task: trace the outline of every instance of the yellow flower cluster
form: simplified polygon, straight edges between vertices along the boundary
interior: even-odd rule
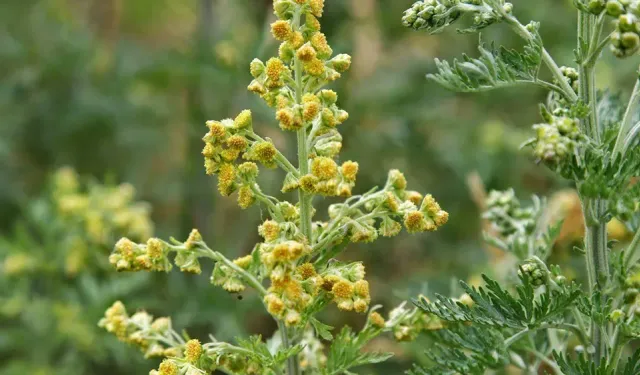
[[[119,271],[138,271],[142,270],[153,271],[168,271],[173,267],[167,258],[167,247],[164,242],[156,238],[150,238],[146,244],[138,244],[123,236],[116,244],[114,248],[114,252],[109,256],[109,262]]]
[[[145,357],[170,357],[179,356],[181,348],[172,346],[165,345],[172,329],[170,318],[162,317],[155,319],[146,312],[141,311],[129,316],[124,305],[120,301],[116,301],[111,307],[106,310],[105,315],[99,322],[99,326],[112,333],[120,340],[138,347],[145,353]]]
[[[220,121],[207,121],[208,131],[203,138],[205,146],[202,151],[206,173],[210,175],[218,174],[218,189],[221,195],[227,196],[238,190],[238,205],[244,209],[250,207],[256,200],[255,192],[257,188],[255,181],[258,174],[258,167],[253,161],[259,162],[269,168],[275,167],[278,151],[270,140],[264,140],[256,136],[252,129],[252,113],[248,110],[243,110],[234,120],[228,119]],[[236,160],[240,157],[249,161],[236,165]]]
[[[325,291],[329,292],[333,302],[337,305],[339,309],[346,311],[355,311],[362,314],[368,310],[370,301],[369,284],[365,279],[365,270],[362,263],[351,263],[353,264],[335,266],[330,268],[326,272],[322,274],[322,287]]]

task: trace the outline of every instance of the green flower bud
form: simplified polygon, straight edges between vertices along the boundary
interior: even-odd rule
[[[608,15],[613,17],[617,17],[624,13],[624,7],[619,1],[615,0],[609,0],[606,5],[606,11]]]
[[[533,286],[536,288],[543,285],[547,284],[549,277],[549,273],[545,266],[535,259],[528,259],[525,263],[521,265],[518,271],[518,275],[522,278],[527,277],[529,282]]]
[[[604,0],[590,0],[588,4],[587,5],[587,9],[593,14],[599,15],[605,9],[606,5],[606,1]]]

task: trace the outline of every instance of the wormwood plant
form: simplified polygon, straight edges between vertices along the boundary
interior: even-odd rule
[[[634,56],[640,47],[640,0],[574,0],[578,21],[574,66],[560,66],[545,48],[537,21],[524,24],[514,15],[514,6],[501,0],[423,0],[415,3],[404,13],[403,24],[410,28],[435,33],[468,15],[472,24],[460,32],[475,32],[498,23],[504,24],[523,39],[525,49],[518,51],[480,44],[478,59],[467,56],[452,63],[436,60],[437,72],[428,77],[450,89],[461,92],[478,92],[520,84],[536,85],[549,91],[547,101],[541,105],[541,123],[533,126],[535,136],[524,145],[531,149],[536,161],[574,183],[581,198],[586,231],[583,248],[588,285],[583,288],[566,278],[558,267],[549,265],[547,259],[559,226],[545,220],[543,200],[535,198],[532,205],[521,205],[512,192],[492,192],[485,217],[493,224],[494,234],[488,237],[490,243],[511,253],[518,261],[517,278],[507,287],[485,276],[485,286],[477,288],[462,284],[468,295],[459,301],[441,296],[431,302],[423,298],[415,302],[421,309],[439,319],[446,328],[433,334],[439,341],[429,353],[433,361],[433,367],[415,370],[415,374],[481,374],[490,369],[500,369],[509,364],[532,374],[543,372],[559,374],[640,374],[640,350],[627,360],[621,360],[629,343],[640,336],[640,300],[638,296],[640,269],[637,263],[640,246],[640,184],[633,185],[633,177],[640,175],[638,104],[640,97],[640,80],[636,83],[627,105],[623,105],[619,96],[606,92],[597,92],[595,86],[595,67],[606,47],[619,59]],[[631,243],[614,252],[604,225],[612,218],[617,218],[636,234]],[[552,73],[549,79],[540,73],[544,70]]]
[[[422,330],[432,328],[431,317],[415,308],[409,310],[402,305],[392,310],[386,320],[370,305],[370,294],[363,264],[359,262],[343,263],[334,258],[351,243],[372,242],[379,236],[396,236],[404,226],[410,232],[434,231],[448,220],[448,215],[431,196],[407,190],[407,181],[401,172],[392,169],[383,188],[374,188],[361,195],[352,195],[359,164],[353,161],[336,162],[343,140],[336,127],[348,119],[348,114],[337,106],[337,94],[326,87],[350,67],[350,56],[343,54],[334,55],[320,27],[319,19],[323,14],[324,0],[276,0],[273,7],[278,20],[271,25],[272,35],[280,42],[279,55],[264,63],[256,58],[249,64],[253,79],[248,88],[275,109],[275,118],[282,130],[296,135],[298,156],[297,167],[267,138],[263,138],[254,130],[250,110],[244,110],[234,119],[207,122],[208,131],[204,137],[205,173],[217,176],[220,195],[227,196],[236,193],[238,205],[244,209],[259,204],[270,217],[257,228],[264,240],[245,256],[232,260],[207,245],[197,230],[192,231],[186,241],[150,239],[145,243],[136,243],[126,238],[117,242],[109,261],[120,271],[170,271],[173,262],[181,271],[199,274],[202,259],[216,263],[210,281],[233,294],[252,287],[262,300],[267,311],[278,323],[278,332],[267,342],[258,336],[238,340],[235,344],[217,341],[213,336],[205,343],[176,332],[169,318],[153,318],[144,311],[129,315],[122,303],[116,301],[99,324],[124,341],[140,347],[147,356],[166,357],[157,370],[149,372],[156,375],[207,374],[217,370],[230,374],[347,374],[352,367],[385,360],[390,354],[361,351],[369,341],[384,332],[392,332],[397,340],[411,340]],[[316,319],[317,314],[333,302],[341,310],[368,314],[368,319],[360,332],[345,327],[334,337],[330,327]],[[297,203],[281,200],[262,191],[258,182],[259,164],[263,169],[279,168],[286,172],[281,192],[297,192]],[[329,205],[328,215],[316,215],[314,197],[343,197],[344,201]],[[325,341],[331,344],[324,351]]]

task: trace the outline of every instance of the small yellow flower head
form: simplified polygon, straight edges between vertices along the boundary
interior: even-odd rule
[[[257,79],[258,78],[264,73],[265,67],[264,63],[260,60],[256,58],[255,57],[250,64],[250,73],[253,77]]]
[[[428,226],[427,220],[422,212],[418,211],[412,211],[405,214],[404,222],[405,226],[410,233],[413,233],[427,230]]]
[[[435,224],[439,227],[447,223],[448,221],[449,216],[448,212],[444,211],[445,210],[441,210],[437,212],[434,218]]]
[[[177,365],[176,364],[176,363],[171,360],[167,359],[165,359],[160,365],[158,371],[158,375],[178,375],[179,370]]]
[[[351,56],[350,56],[346,54],[339,54],[331,60],[331,64],[334,69],[339,72],[342,73],[346,71],[350,68],[351,64]]]
[[[255,93],[259,95],[263,95],[267,93],[267,91],[263,84],[259,82],[254,80],[248,85],[247,89],[251,92]]]
[[[407,191],[405,194],[405,199],[417,206],[419,206],[423,200],[423,196],[419,192],[413,191]]]
[[[156,319],[155,319],[151,326],[152,331],[159,332],[159,333],[164,332],[169,329],[170,329],[171,325],[171,319],[167,317],[161,317]]]
[[[302,176],[299,181],[300,183],[300,188],[305,192],[312,193],[316,192],[316,186],[319,180],[316,176],[311,174],[307,174],[307,175]]]
[[[258,175],[259,171],[257,166],[255,163],[251,162],[245,162],[241,164],[240,164],[237,169],[239,174],[242,178],[250,181],[255,180]]]
[[[325,71],[325,66],[321,59],[317,59],[319,58],[314,58],[304,64],[304,68],[305,70],[309,75],[316,76],[316,77],[322,75]]]
[[[253,259],[252,255],[246,255],[246,256],[235,259],[233,262],[240,267],[247,270],[253,261]]]
[[[399,208],[399,203],[396,197],[393,193],[387,191],[385,195],[385,199],[384,204],[391,212],[397,212]]]
[[[185,248],[189,250],[193,248],[194,247],[196,242],[202,242],[202,237],[198,230],[194,228],[190,233],[187,239],[184,244],[185,244]]]
[[[319,32],[312,35],[310,39],[311,45],[313,46],[317,53],[318,58],[322,59],[326,59],[330,57],[333,52],[327,41],[326,37],[323,33]]]
[[[304,37],[302,33],[298,31],[297,31],[292,34],[290,39],[288,41],[292,48],[296,50],[300,48],[304,43]]]
[[[369,316],[369,320],[374,327],[379,328],[384,328],[385,326],[385,321],[383,317],[377,312],[373,311]]]
[[[423,202],[422,200],[421,210],[430,216],[433,216],[437,214],[441,209],[441,208],[431,194],[427,194],[424,198]]]
[[[331,291],[334,285],[341,280],[341,278],[335,275],[328,275],[324,277],[323,276],[322,288],[327,291]]]
[[[316,17],[322,17],[323,12],[324,8],[324,0],[310,0],[309,3],[311,10],[312,14]]]
[[[353,182],[357,179],[356,178],[359,168],[359,166],[357,162],[351,161],[347,161],[342,164],[341,169],[341,173],[345,180],[350,181],[348,182]]]
[[[274,241],[278,238],[280,233],[280,229],[279,225],[276,221],[270,220],[266,220],[263,224],[259,226],[259,233],[265,240],[269,242]]]
[[[332,90],[324,89],[326,90],[321,90],[319,94],[320,98],[324,101],[329,105],[334,104],[337,102],[338,96],[336,92]]]
[[[147,242],[147,256],[152,260],[158,260],[162,258],[164,254],[164,243],[157,238],[150,238]]]
[[[267,61],[266,68],[266,73],[268,78],[274,83],[281,81],[281,76],[285,69],[284,63],[280,59],[276,58],[272,58]]]
[[[311,167],[312,174],[317,177],[321,180],[328,180],[333,178],[337,175],[338,171],[338,167],[336,163],[333,159],[326,157],[317,157],[312,160]]]
[[[126,259],[130,261],[134,259],[135,255],[135,252],[137,245],[126,237],[122,237],[116,244],[115,247],[115,251],[120,254]]]
[[[369,283],[365,280],[359,280],[354,283],[354,290],[356,295],[360,297],[365,299],[369,299],[370,298],[369,287]]]
[[[234,128],[237,129],[241,129],[248,128],[252,126],[252,114],[250,110],[244,110],[235,118],[234,123]]]
[[[323,125],[327,126],[332,128],[339,124],[338,123],[332,110],[328,108],[324,108],[322,111],[321,117]]]
[[[121,301],[117,301],[113,303],[111,307],[110,307],[106,310],[105,315],[107,319],[111,319],[117,316],[122,316],[127,314],[126,309],[124,305]]]
[[[208,158],[206,158],[204,164],[205,168],[205,172],[207,175],[211,175],[215,174],[218,170],[219,169],[219,165],[215,160]]]
[[[272,163],[277,155],[277,151],[275,147],[272,142],[266,141],[260,141],[254,145],[254,151],[258,161],[268,165]]]
[[[305,263],[299,266],[298,266],[296,270],[297,272],[303,280],[306,280],[316,275],[317,274],[313,265],[313,264],[309,263]]]
[[[331,290],[335,297],[340,299],[344,299],[351,298],[354,292],[354,288],[352,284],[348,281],[344,280],[341,280],[334,284]]]
[[[280,44],[278,52],[278,55],[281,60],[288,63],[293,59],[295,52],[295,50],[290,42],[287,41]]]
[[[297,120],[295,114],[291,108],[284,108],[276,111],[276,120],[279,120],[280,126],[283,130],[295,131],[299,130],[302,126],[302,121]]]
[[[289,310],[286,315],[285,318],[285,324],[288,326],[294,326],[300,323],[301,319],[300,315],[297,311],[293,310]]]
[[[369,302],[367,300],[363,299],[356,299],[353,303],[353,310],[358,313],[362,313],[366,312],[369,306]]]
[[[388,177],[388,182],[393,188],[398,190],[402,190],[406,189],[407,183],[405,176],[398,170],[394,169],[389,172]]]
[[[321,26],[320,22],[319,21],[314,15],[308,14],[305,17],[305,25],[311,30],[316,32],[320,30]]]
[[[242,186],[238,191],[237,203],[242,209],[246,209],[253,205],[254,204],[256,200],[255,196],[253,192],[249,186]]]
[[[289,21],[279,20],[271,24],[271,32],[275,39],[280,41],[284,41],[290,38],[293,31],[291,25]]]
[[[214,145],[210,143],[207,143],[203,149],[202,151],[202,155],[206,158],[213,158],[217,155],[217,151]]]
[[[227,139],[226,143],[229,148],[233,150],[242,151],[246,150],[247,144],[248,144],[246,139],[242,136],[238,135],[233,135]]]
[[[203,353],[203,348],[199,340],[193,339],[188,341],[185,345],[184,355],[186,360],[191,363],[194,363],[198,361]]]
[[[284,302],[278,297],[273,294],[268,294],[265,298],[265,302],[267,305],[267,311],[272,315],[277,316],[281,315],[285,308]]]
[[[234,165],[229,163],[225,163],[220,166],[218,177],[218,184],[219,192],[224,196],[230,195],[234,188],[233,186],[235,182],[236,176],[236,170]]]
[[[309,62],[316,58],[316,52],[314,48],[308,43],[307,43],[298,49],[296,54],[299,60],[303,61],[304,62]]]
[[[226,134],[226,129],[222,123],[220,122],[210,120],[206,122],[206,125],[209,129],[209,133],[212,137],[216,139],[220,139],[224,137]]]
[[[316,96],[310,93],[308,93],[303,96],[302,100],[303,104],[303,117],[304,121],[308,122],[314,119],[319,113],[321,108],[320,99]]]

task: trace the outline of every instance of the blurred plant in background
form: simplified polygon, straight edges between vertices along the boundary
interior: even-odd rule
[[[92,373],[101,367],[132,368],[135,363],[126,363],[131,359],[112,347],[112,342],[103,339],[96,329],[95,320],[101,315],[100,306],[106,306],[114,297],[132,294],[150,285],[148,277],[115,278],[108,273],[108,263],[105,258],[112,241],[122,235],[129,235],[136,239],[148,238],[153,232],[149,207],[146,203],[134,201],[135,190],[129,183],[113,186],[103,185],[93,181],[83,182],[71,168],[62,168],[53,175],[47,192],[38,198],[32,199],[24,209],[24,216],[16,225],[12,234],[0,239],[0,325],[2,329],[0,345],[0,373],[63,374],[83,374]]]
[[[173,234],[183,239],[194,226],[221,251],[234,257],[248,251],[258,234],[248,235],[234,223],[260,224],[252,212],[239,212],[231,202],[216,199],[215,183],[201,173],[201,123],[251,106],[256,127],[273,118],[267,107],[246,92],[246,80],[250,77],[242,61],[266,57],[272,43],[267,26],[274,21],[269,0],[86,0],[27,0],[0,2],[0,187],[0,234],[10,237],[29,200],[42,194],[51,173],[62,165],[72,165],[83,175],[130,182],[144,200],[151,203],[158,236]],[[528,126],[538,120],[538,111],[528,103],[545,99],[545,91],[514,88],[487,95],[453,94],[423,80],[425,72],[434,70],[433,57],[451,58],[474,47],[478,37],[448,33],[436,38],[406,31],[398,22],[399,16],[413,1],[367,0],[326,0],[327,12],[323,30],[336,49],[353,55],[353,72],[331,87],[341,93],[341,104],[350,114],[349,125],[343,128],[345,160],[375,160],[379,163],[361,163],[358,179],[364,187],[379,183],[379,169],[401,168],[417,190],[433,192],[456,220],[432,236],[400,236],[368,245],[366,251],[358,251],[361,260],[369,265],[371,288],[379,291],[370,303],[392,305],[426,290],[422,282],[429,281],[428,292],[463,293],[449,282],[452,274],[474,281],[485,269],[485,259],[497,264],[505,258],[499,251],[480,250],[481,206],[467,188],[467,178],[474,170],[489,190],[513,187],[523,195],[534,192],[540,194],[569,186],[533,164],[517,148],[528,136]],[[269,333],[275,326],[251,312],[257,306],[247,299],[241,301],[210,289],[208,281],[174,274],[153,281],[163,290],[137,297],[135,309],[143,306],[159,317],[172,312],[175,326],[215,333],[217,339],[228,340],[239,334]],[[553,55],[570,61],[575,22],[571,14],[571,0],[518,1],[518,15],[525,19],[536,19],[546,24],[541,33]],[[416,345],[397,345],[386,339],[373,341],[376,348],[398,354],[377,372],[393,374],[409,367],[410,356],[421,353],[422,336]],[[637,67],[631,60],[612,66],[613,56],[607,56],[598,68],[599,81],[615,89],[632,78]],[[550,254],[570,271],[577,260],[569,237]],[[518,38],[497,25],[483,31],[483,36],[505,46],[517,46]],[[568,191],[557,199],[550,198],[548,207],[560,207],[559,211],[576,212],[575,200]],[[324,317],[330,325],[362,324],[357,315],[328,314]],[[287,157],[294,155],[295,149],[275,132],[267,134]],[[119,363],[132,363],[138,356],[117,344]],[[276,176],[262,180],[263,189],[276,188],[280,181]],[[121,374],[136,372],[123,366],[108,371]],[[135,369],[154,367],[148,363]]]

